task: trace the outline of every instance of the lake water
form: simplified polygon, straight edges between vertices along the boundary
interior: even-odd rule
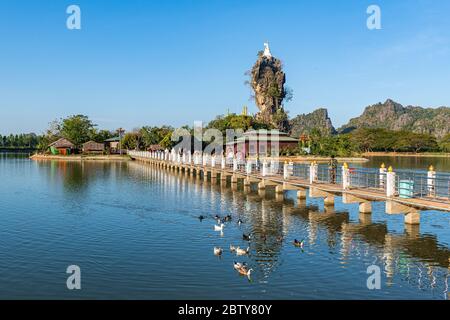
[[[288,192],[285,200],[279,201],[270,190],[264,195],[257,192],[244,193],[240,184],[235,192],[230,187],[194,179],[137,162],[108,163],[104,162],[33,162],[24,157],[0,155],[0,299],[43,299],[53,298],[72,299],[299,299],[448,299],[450,244],[450,218],[447,213],[423,212],[421,226],[405,228],[402,215],[385,215],[383,203],[375,203],[373,215],[359,215],[357,205],[344,205],[338,197],[334,210],[324,207],[320,199],[297,200],[294,193]],[[66,267],[77,264],[81,269],[81,290],[69,291],[66,286]],[[367,268],[373,264],[381,268],[381,290],[367,289]],[[241,239],[244,232],[253,234],[254,238],[249,244],[251,254],[247,257],[237,257],[228,251],[230,244],[246,247],[248,243]],[[251,280],[237,274],[233,267],[233,261],[245,261],[254,269]],[[223,216],[231,213],[233,221],[226,224],[223,235],[213,230],[215,214]],[[303,250],[293,246],[293,239],[306,239]],[[213,255],[214,246],[224,247],[223,257]],[[200,223],[199,214],[208,217]],[[235,223],[242,218],[242,226]],[[285,241],[277,241],[281,235]]]
[[[394,169],[409,169],[428,170],[429,166],[433,165],[436,171],[450,172],[450,157],[434,157],[430,156],[424,157],[403,157],[379,156],[374,157],[370,157],[368,162],[364,163],[363,166],[368,167],[374,167],[379,168],[383,162],[387,166],[393,166]]]

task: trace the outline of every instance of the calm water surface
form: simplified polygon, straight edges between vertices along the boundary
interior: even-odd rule
[[[319,199],[296,200],[295,193],[289,193],[284,201],[278,200],[270,190],[265,194],[243,192],[241,184],[235,192],[228,187],[203,182],[136,162],[120,163],[93,162],[87,163],[32,162],[25,157],[0,155],[0,299],[18,298],[175,299],[358,299],[366,298],[387,299],[448,299],[448,288],[450,248],[449,215],[435,212],[423,212],[420,228],[404,228],[402,215],[385,215],[383,203],[375,203],[372,216],[359,215],[357,205],[343,205],[339,197],[334,210],[325,208]],[[66,267],[73,264],[81,267],[82,290],[69,292],[66,287]],[[250,242],[251,256],[235,258],[227,249],[230,244],[247,247],[241,236],[243,232],[253,232],[255,240]],[[382,271],[382,290],[367,290],[367,266],[378,265]],[[213,230],[214,214],[231,214],[235,220],[226,225],[223,235]],[[251,281],[235,272],[232,265],[234,260],[247,262],[254,270]],[[305,239],[304,251],[291,245],[294,238]],[[226,250],[220,259],[213,255],[213,246],[221,246]],[[197,218],[200,214],[208,217],[201,223]],[[245,221],[240,227],[236,223],[238,217]],[[259,237],[263,234],[267,235],[266,242]],[[276,241],[279,236],[285,237],[283,242]]]

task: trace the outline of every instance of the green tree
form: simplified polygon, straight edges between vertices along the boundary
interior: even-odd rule
[[[69,140],[79,149],[83,143],[89,141],[92,131],[96,126],[92,122],[87,116],[83,115],[74,115],[69,117],[62,120],[61,129],[61,133],[60,131],[61,136]]]
[[[442,138],[439,142],[439,147],[441,151],[446,152],[450,152],[450,134],[448,134]]]
[[[121,145],[122,143],[122,148],[130,150],[142,150],[144,146],[142,136],[140,132],[132,132],[126,133],[122,140]]]

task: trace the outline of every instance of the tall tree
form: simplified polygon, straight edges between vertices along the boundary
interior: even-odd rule
[[[92,131],[96,126],[87,116],[83,115],[74,115],[69,117],[62,120],[61,129],[61,136],[71,141],[78,148],[80,148],[82,144],[90,139],[90,135]]]

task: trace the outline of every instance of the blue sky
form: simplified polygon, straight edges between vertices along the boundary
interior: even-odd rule
[[[144,125],[192,125],[195,120],[207,121],[228,111],[240,112],[243,105],[248,105],[251,113],[257,111],[255,104],[249,100],[252,91],[244,85],[246,70],[250,69],[265,41],[270,41],[272,53],[284,62],[288,86],[294,90],[294,99],[285,105],[291,116],[312,111],[318,107],[327,107],[336,128],[362,112],[365,106],[391,98],[401,103],[431,107],[450,105],[450,0],[373,1],[357,0],[338,1],[312,0],[273,1],[259,0],[193,0],[167,1],[133,0],[128,1],[96,0],[65,1],[61,0],[0,0],[0,134],[24,132],[42,132],[51,120],[73,114],[87,114],[101,127],[113,129],[121,126],[129,130]],[[79,5],[82,12],[82,30],[69,31],[66,27],[66,8],[73,3]],[[382,30],[368,30],[366,26],[366,8],[372,4],[380,5],[382,15]]]

